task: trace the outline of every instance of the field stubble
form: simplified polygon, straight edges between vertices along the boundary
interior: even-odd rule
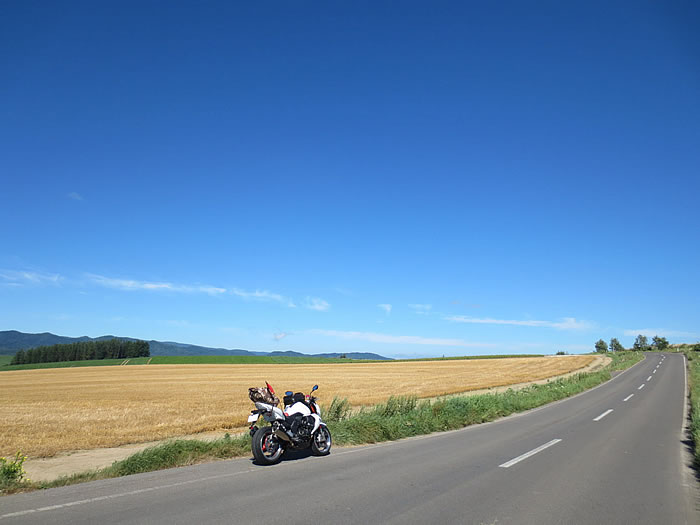
[[[557,357],[370,363],[287,365],[156,365],[128,367],[94,367],[4,372],[0,378],[0,421],[0,455],[9,455],[20,449],[31,457],[49,457],[61,452],[90,449],[153,441],[181,435],[243,427],[252,404],[247,396],[247,387],[263,385],[267,379],[279,393],[288,390],[308,392],[313,384],[320,384],[318,395],[322,404],[329,404],[333,397],[347,398],[353,407],[377,404],[394,395],[413,396],[426,398],[545,379],[585,367],[593,361],[594,355]]]

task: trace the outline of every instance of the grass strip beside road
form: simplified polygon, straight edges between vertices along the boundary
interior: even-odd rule
[[[392,397],[386,402],[353,414],[346,400],[334,399],[330,406],[322,412],[337,445],[374,443],[459,428],[476,423],[481,423],[533,408],[574,395],[609,380],[613,371],[626,369],[644,358],[640,352],[625,352],[612,355],[612,362],[601,371],[579,374],[538,385],[532,385],[517,391],[511,390],[501,393],[459,396],[442,399],[419,401],[414,397]],[[208,442],[197,440],[175,440],[151,447],[103,469],[76,474],[48,482],[16,481],[0,481],[0,493],[4,494],[30,490],[49,488],[199,463],[213,459],[222,459],[250,455],[250,436],[245,434],[232,437],[227,434],[222,439]]]
[[[694,459],[696,469],[700,470],[700,352],[688,349],[684,352],[688,362],[688,380],[690,407],[690,431],[694,447]]]
[[[80,473],[70,476],[62,477],[50,482],[30,483],[34,489],[50,488],[103,479],[112,478],[195,464],[218,459],[226,459],[243,456],[251,453],[250,438],[247,434],[232,437],[226,434],[220,439],[212,441],[190,440],[172,440],[162,444],[148,448],[130,456],[123,460],[115,462],[110,466],[103,469]]]

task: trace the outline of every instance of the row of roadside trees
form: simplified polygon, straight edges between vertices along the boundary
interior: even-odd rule
[[[71,361],[133,358],[150,356],[149,342],[139,340],[131,341],[114,338],[108,340],[90,341],[44,346],[18,351],[11,361],[10,365]]]
[[[638,351],[662,351],[668,348],[670,345],[667,339],[657,335],[652,338],[651,345],[648,341],[648,337],[640,334],[636,338],[631,350]],[[602,338],[595,343],[595,350],[599,353],[605,353],[609,351],[616,352],[626,350],[617,338],[612,338],[609,345]]]

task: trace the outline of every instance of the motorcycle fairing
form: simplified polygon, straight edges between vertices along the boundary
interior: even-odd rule
[[[266,421],[271,422],[277,420],[285,420],[285,416],[281,409],[272,405],[265,403],[259,402],[255,402],[255,407],[263,413],[263,417]]]
[[[311,410],[305,403],[301,402],[296,402],[290,406],[285,407],[285,413],[289,416],[299,413],[304,416],[311,415]]]

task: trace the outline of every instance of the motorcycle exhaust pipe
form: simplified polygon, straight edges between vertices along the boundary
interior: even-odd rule
[[[275,435],[281,439],[285,440],[286,441],[291,442],[291,439],[289,435],[280,428],[279,428],[275,430]]]

